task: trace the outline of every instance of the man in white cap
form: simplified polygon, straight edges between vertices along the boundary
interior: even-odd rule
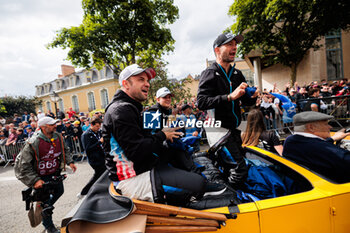
[[[294,161],[298,164],[302,165],[320,174],[333,181],[341,183],[350,182],[350,151],[346,150],[334,145],[334,142],[342,139],[350,135],[350,133],[345,133],[343,129],[337,132],[331,137],[330,132],[331,127],[327,122],[333,118],[332,116],[313,111],[307,111],[296,114],[293,119],[295,133],[287,138],[284,144],[283,152],[283,156]]]
[[[160,123],[161,121],[160,129],[156,129],[152,130],[153,133],[159,131],[163,129],[163,124],[167,124],[168,119],[172,112],[171,106],[171,102],[173,95],[167,87],[163,87],[157,90],[156,95],[157,104],[150,107],[147,112],[152,112],[154,113],[158,111],[161,115],[160,116]],[[179,161],[183,164],[186,170],[196,171],[197,169],[191,157],[187,155],[186,149],[183,143],[180,145],[177,143],[173,144],[168,144],[169,148],[168,154],[170,158],[174,158]],[[177,130],[185,135],[185,128]]]
[[[27,142],[25,146],[16,158],[15,165],[15,175],[20,181],[29,187],[33,187],[35,189],[42,189],[45,182],[53,181],[55,176],[60,175],[62,169],[65,169],[66,163],[75,172],[76,168],[70,154],[69,150],[65,145],[63,137],[58,133],[56,131],[56,125],[57,121],[50,117],[41,117],[38,122],[38,126],[40,130],[27,140]],[[48,205],[52,206],[64,192],[62,180],[55,185],[51,198],[47,200],[43,200],[43,205]],[[45,214],[42,221],[45,228],[48,233],[55,233],[59,232],[54,225],[52,219],[52,215]]]
[[[168,166],[167,159],[167,150],[163,145],[163,141],[179,137],[180,133],[168,128],[157,132],[153,134],[143,128],[143,119],[141,114],[143,109],[142,102],[146,100],[150,86],[149,80],[156,76],[154,69],[144,69],[137,65],[133,64],[125,68],[119,75],[119,82],[121,89],[116,92],[111,103],[107,106],[102,128],[102,132],[104,140],[104,147],[106,154],[106,166],[109,171],[109,176],[118,191],[123,195],[133,198],[155,202],[166,202],[174,204],[177,201],[183,201],[191,198],[191,194],[203,192],[205,184],[205,179],[200,175],[176,168]],[[166,194],[166,189],[171,188],[185,192],[185,197],[177,199],[172,199],[171,194]],[[185,179],[189,182],[179,182]]]
[[[245,78],[240,70],[236,69],[235,66],[230,64],[234,61],[237,49],[237,44],[243,42],[243,35],[237,35],[227,32],[218,36],[213,45],[214,52],[217,60],[209,67],[201,73],[197,97],[198,108],[201,110],[208,110],[215,109],[214,117],[216,121],[221,121],[221,128],[216,128],[212,130],[206,129],[207,136],[210,147],[216,142],[214,139],[218,140],[229,131],[231,131],[231,135],[225,145],[228,150],[235,161],[237,165],[233,167],[228,164],[222,165],[225,167],[224,172],[228,177],[229,183],[234,186],[238,186],[244,182],[248,173],[248,169],[244,159],[244,151],[242,147],[241,133],[237,128],[241,122],[241,104],[248,106],[255,104],[258,92],[256,90],[252,95],[248,94],[252,91],[247,91],[248,85]],[[208,111],[210,116],[210,111]]]
[[[156,93],[156,99],[157,103],[149,108],[148,111],[149,112],[154,112],[159,111],[160,115],[160,121],[161,123],[159,131],[163,129],[163,123],[167,124],[168,118],[172,113],[171,104],[171,103],[173,95],[167,87],[163,87],[159,89],[158,89]]]
[[[45,117],[45,114],[43,113],[42,112],[39,108],[37,116],[38,120],[39,120],[44,117]]]

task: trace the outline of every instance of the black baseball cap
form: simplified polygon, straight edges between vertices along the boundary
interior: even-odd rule
[[[241,34],[235,35],[230,32],[226,32],[218,36],[214,42],[213,47],[214,50],[216,47],[220,47],[220,46],[225,44],[233,40],[235,40],[237,44],[242,42],[244,39],[244,38]]]
[[[181,110],[183,111],[187,109],[187,108],[191,108],[191,106],[187,104],[186,104],[182,106]]]

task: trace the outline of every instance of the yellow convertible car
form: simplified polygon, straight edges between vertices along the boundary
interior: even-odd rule
[[[251,184],[252,192],[241,192],[239,196],[246,195],[245,200],[228,206],[199,210],[193,210],[195,214],[191,214],[189,209],[169,206],[174,209],[163,210],[165,205],[151,203],[150,212],[142,211],[142,201],[135,201],[119,200],[118,207],[112,207],[115,203],[113,185],[104,197],[99,198],[100,192],[91,191],[79,207],[78,211],[74,211],[62,221],[62,231],[71,233],[78,232],[181,232],[209,232],[216,231],[222,233],[327,233],[350,233],[350,183],[338,184],[308,169],[298,165],[285,158],[256,147],[247,147],[247,158],[251,165],[250,169],[255,166],[269,167],[280,179],[284,185],[284,192],[278,191],[275,185],[271,186],[274,196],[258,196],[259,192],[255,188],[257,184]],[[101,187],[106,190],[111,182],[107,181]],[[110,201],[97,209],[96,205],[106,201]],[[124,213],[120,215],[120,208],[125,208]],[[145,216],[144,218],[132,219],[136,216]],[[208,213],[207,218],[204,214],[201,218],[200,213]],[[117,225],[124,220],[124,226]],[[128,219],[132,221],[125,223]],[[212,220],[218,222],[213,224]],[[109,210],[105,210],[106,205]],[[139,212],[135,211],[139,207]],[[79,210],[84,210],[79,214]],[[153,216],[161,217],[158,219]]]

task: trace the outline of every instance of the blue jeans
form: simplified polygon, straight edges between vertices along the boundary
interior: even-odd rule
[[[61,180],[58,184],[53,187],[53,194],[51,194],[49,200],[44,201],[43,204],[47,204],[51,206],[55,205],[54,204],[64,192],[63,182]],[[47,229],[52,226],[54,226],[52,219],[52,217],[51,215],[44,218],[43,217],[42,223],[46,229]],[[52,180],[52,178],[50,177],[41,177],[42,180],[46,182]]]
[[[276,119],[272,119],[272,128],[270,129],[276,129],[277,128],[277,124]]]
[[[265,116],[263,119],[264,119],[264,122],[267,130],[269,130],[271,126],[271,123],[269,118],[268,120]]]

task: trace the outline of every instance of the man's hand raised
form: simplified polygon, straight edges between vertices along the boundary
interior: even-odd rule
[[[175,138],[178,138],[184,134],[181,132],[177,132],[175,131],[181,128],[179,127],[176,128],[163,128],[162,130],[163,132],[166,136],[166,140],[170,140],[168,141],[173,142],[174,137]]]
[[[245,94],[245,90],[248,86],[248,84],[243,82],[243,83],[239,84],[241,85],[237,87],[233,92],[228,95],[228,99],[232,101],[237,99],[244,95]]]

